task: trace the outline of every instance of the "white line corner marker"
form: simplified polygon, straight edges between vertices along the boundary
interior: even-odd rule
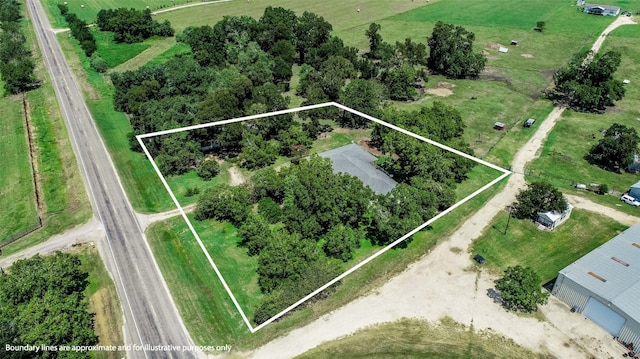
[[[179,211],[203,252],[248,328],[253,333],[276,320],[311,298],[384,253],[403,241],[473,198],[511,174],[510,171],[455,149],[429,139],[383,121],[335,102],[325,103],[278,111],[203,124],[155,132],[136,136],[139,143]],[[217,126],[232,123],[316,109],[331,106],[349,112],[438,147],[451,152],[503,173],[496,178],[413,230],[391,243],[340,275],[256,327],[253,327],[203,243],[192,224],[145,145],[142,139],[163,135]]]

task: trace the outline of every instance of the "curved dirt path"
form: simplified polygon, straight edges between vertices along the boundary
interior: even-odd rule
[[[155,11],[150,14],[155,15],[157,15],[163,13],[169,12],[186,8],[205,5],[212,4],[227,2],[233,1],[231,0],[218,0],[216,1],[206,1],[200,2],[181,5],[165,9]]]
[[[513,202],[517,193],[525,184],[523,173],[526,164],[536,158],[547,136],[561,116],[564,107],[556,107],[541,124],[534,135],[515,155],[511,167],[514,174],[510,177],[504,190],[489,201],[460,227],[450,238],[436,247],[427,255],[371,294],[356,300],[324,316],[304,327],[295,330],[246,355],[255,358],[289,358],[303,353],[325,342],[347,335],[372,324],[397,320],[403,317],[417,317],[434,321],[447,316],[462,324],[473,325],[476,330],[491,329],[536,352],[547,352],[559,358],[585,358],[589,354],[598,357],[617,357],[623,353],[605,331],[589,321],[576,321],[574,316],[570,318],[564,305],[552,297],[542,311],[548,319],[544,322],[536,319],[523,317],[506,311],[494,303],[486,294],[487,289],[492,288],[494,278],[485,273],[474,270],[467,251],[473,240],[479,237],[491,220]],[[631,22],[619,18],[604,30],[593,48],[599,49],[606,35],[617,27]],[[575,201],[581,206],[586,201]]]
[[[628,226],[634,225],[640,223],[640,218],[620,211],[614,210],[609,207],[593,202],[584,197],[565,194],[565,198],[575,207],[597,213],[611,218],[618,222]],[[621,202],[620,206],[629,206],[622,202]]]
[[[246,182],[246,178],[244,176],[237,167],[233,166],[229,168],[228,173],[229,171],[230,177],[229,184],[232,186],[236,186],[241,185]]]

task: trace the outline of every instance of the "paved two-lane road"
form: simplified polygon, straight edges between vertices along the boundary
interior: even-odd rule
[[[125,343],[137,348],[160,345],[191,346],[192,342],[179,315],[152,255],[141,228],[126,196],[110,157],[102,141],[77,84],[51,28],[41,3],[37,0],[27,0],[27,7],[32,20],[38,43],[42,51],[45,65],[49,73],[61,108],[91,201],[94,212],[104,228],[104,237],[97,243],[101,255],[116,284],[125,317],[124,329]],[[195,357],[195,353],[175,351],[171,352],[139,349],[127,352],[128,358],[186,358]]]

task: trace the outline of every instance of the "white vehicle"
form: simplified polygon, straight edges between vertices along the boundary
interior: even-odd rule
[[[625,194],[620,197],[620,200],[625,202],[626,203],[635,207],[636,207],[640,206],[640,202],[635,199],[635,198],[630,196],[626,194]]]

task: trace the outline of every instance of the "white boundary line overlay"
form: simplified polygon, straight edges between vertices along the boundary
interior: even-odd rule
[[[255,332],[276,320],[322,291],[394,247],[400,243],[473,198],[479,194],[510,175],[511,171],[505,169],[460,151],[411,132],[368,115],[335,102],[325,103],[242,117],[220,121],[137,135],[136,137],[143,150],[176,206],[206,257],[251,333]],[[184,210],[181,206],[144,143],[142,139],[163,135],[239,122],[256,119],[322,108],[332,106],[340,109],[362,117],[445,150],[449,151],[483,165],[503,173],[501,175],[419,226],[375,253],[337,277],[296,302],[258,326],[253,327],[229,287],[194,228]]]

